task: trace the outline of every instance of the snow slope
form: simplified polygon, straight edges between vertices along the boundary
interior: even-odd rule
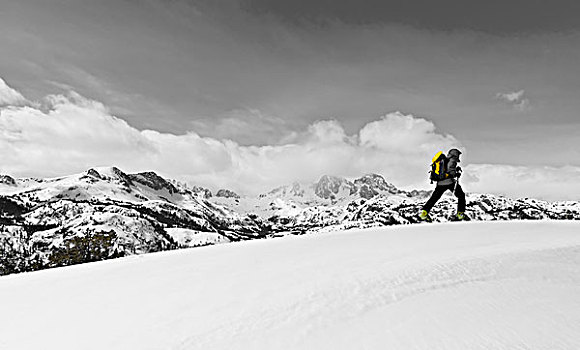
[[[580,222],[556,221],[519,222],[511,221],[397,226],[261,240],[150,254],[42,271],[0,277],[0,349],[340,349],[580,349]]]

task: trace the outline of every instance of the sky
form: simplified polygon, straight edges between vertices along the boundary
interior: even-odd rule
[[[550,199],[577,198],[580,176],[580,69],[580,4],[574,1],[379,1],[173,0],[23,0],[4,2],[0,7],[0,114],[2,154],[1,172],[21,176],[57,176],[89,166],[115,165],[133,170],[155,170],[212,187],[225,186],[243,192],[260,192],[269,186],[328,173],[350,177],[379,171],[398,186],[426,187],[424,169],[435,152],[455,145],[464,151],[463,164],[473,166],[472,179],[466,178],[466,190],[489,191],[514,195],[534,195]],[[111,134],[122,139],[111,142]]]

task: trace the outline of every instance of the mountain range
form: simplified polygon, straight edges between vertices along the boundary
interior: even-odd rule
[[[211,190],[165,178],[154,172],[128,174],[115,167],[90,168],[84,173],[51,179],[28,178],[18,179],[0,174],[0,275],[101,260],[130,255],[254,239],[379,226],[417,223],[416,214],[429,195],[429,191],[407,191],[399,189],[377,174],[367,174],[352,181],[341,177],[326,175],[314,183],[295,183],[277,188],[255,197],[242,196],[228,189],[220,189],[214,194]],[[580,201],[549,202],[528,198],[513,199],[489,194],[467,193],[467,212],[471,220],[536,220],[541,219],[580,220]],[[432,211],[434,221],[448,221],[455,211],[456,199],[450,194],[446,194]]]

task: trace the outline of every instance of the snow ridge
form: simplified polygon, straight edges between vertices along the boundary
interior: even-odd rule
[[[404,191],[389,183],[379,174],[368,174],[353,180],[327,175],[312,184],[296,183],[278,188],[254,198],[241,196],[227,189],[220,189],[215,196],[207,189],[166,179],[154,172],[128,174],[115,167],[90,168],[83,173],[53,179],[15,179],[4,174],[0,179],[0,275],[99,260],[129,255],[261,238],[360,228],[417,223],[416,214],[428,195],[428,191]],[[513,199],[486,194],[467,194],[467,212],[472,220],[535,220],[539,219],[580,220],[580,202],[571,201],[550,203],[529,198]],[[435,221],[448,221],[455,211],[456,199],[447,194],[432,211]]]

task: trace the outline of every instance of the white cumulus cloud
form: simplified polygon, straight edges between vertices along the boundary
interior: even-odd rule
[[[397,112],[388,114],[382,118],[366,125],[354,134],[348,136],[341,124],[333,120],[318,121],[282,144],[259,146],[243,146],[231,141],[203,137],[192,131],[181,136],[149,130],[140,131],[110,113],[106,106],[72,92],[67,95],[49,95],[37,107],[12,105],[0,111],[0,155],[3,160],[1,171],[16,176],[56,176],[83,171],[93,166],[117,166],[128,171],[155,170],[169,176],[212,187],[228,187],[242,192],[255,193],[295,180],[314,180],[324,174],[358,176],[368,172],[378,172],[400,185],[413,185],[425,181],[426,162],[436,150],[460,145],[455,138],[438,134],[430,121]]]
[[[20,93],[6,84],[6,82],[0,77],[0,107],[11,106],[22,106],[28,104],[28,102],[24,96]]]
[[[321,120],[275,144],[258,146],[245,146],[229,140],[201,136],[193,130],[181,135],[136,129],[123,120],[112,115],[107,106],[72,92],[66,95],[49,95],[41,102],[22,104],[24,97],[17,92],[7,106],[0,107],[0,172],[18,177],[35,176],[43,177],[58,176],[81,172],[95,166],[116,166],[129,172],[152,170],[166,176],[215,189],[228,188],[247,194],[257,194],[277,186],[295,181],[313,181],[325,174],[353,177],[372,172],[384,175],[388,181],[405,188],[429,188],[428,169],[431,157],[438,151],[462,146],[454,136],[440,133],[431,121],[398,112],[392,112],[363,126],[356,133],[348,134],[340,123],[334,120]],[[577,192],[580,177],[578,169],[572,167],[564,171],[487,165],[466,166],[466,175],[463,179],[466,191],[494,192],[515,195],[541,196],[552,199],[567,197],[572,190]]]

